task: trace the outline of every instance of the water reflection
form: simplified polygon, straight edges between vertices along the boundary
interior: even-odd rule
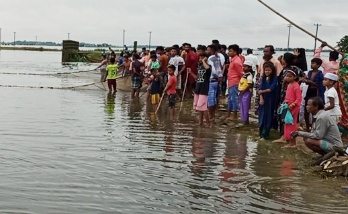
[[[105,112],[110,122],[115,118],[115,102],[116,94],[114,93],[108,92],[106,96],[105,103]]]
[[[212,159],[211,159],[214,155],[214,144],[216,143],[216,139],[214,135],[210,135],[203,129],[199,128],[193,131],[192,147],[191,152],[192,150],[193,161],[191,161],[192,166],[191,168],[192,172],[195,176],[204,177],[206,177],[203,175],[208,174],[212,172],[208,170],[211,170],[208,166],[212,164]]]
[[[233,129],[216,125],[212,129],[198,127],[192,108],[192,102],[188,101],[177,106],[177,118],[172,122],[168,113],[167,103],[164,99],[160,112],[156,116],[151,105],[146,103],[144,97],[138,100],[131,100],[129,93],[117,92],[116,97],[99,90],[53,90],[18,88],[1,88],[0,134],[1,138],[0,151],[0,213],[183,213],[347,213],[348,205],[347,193],[341,190],[341,186],[348,185],[344,179],[321,179],[317,174],[308,172],[309,168],[303,164],[308,157],[297,151],[282,150],[280,146],[269,143],[256,143],[252,137],[257,128]],[[10,52],[2,51],[0,58],[1,72],[10,72],[14,73],[27,72],[34,73],[63,72],[70,69],[62,67],[57,54],[44,53]],[[52,86],[52,82],[40,76],[24,77],[28,82],[31,78]],[[55,77],[54,83],[61,85],[65,78]],[[5,75],[0,74],[3,82],[9,83]],[[18,75],[13,75],[13,80],[18,86]],[[17,62],[19,58],[25,62]]]

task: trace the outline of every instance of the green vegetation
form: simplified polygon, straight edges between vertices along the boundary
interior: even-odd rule
[[[345,53],[347,53],[348,51],[348,35],[346,35],[337,43],[340,50],[341,51]]]
[[[61,49],[52,49],[40,47],[12,47],[4,46],[0,46],[0,50],[16,50],[31,51],[61,51]]]
[[[62,43],[52,42],[33,41],[29,41],[25,40],[23,41],[16,41],[15,45],[26,46],[62,46]],[[101,48],[110,47],[113,45],[105,43],[100,44],[96,44],[90,43],[80,42],[79,45],[79,47],[96,47],[96,48],[100,47]],[[14,42],[2,42],[1,45],[4,46],[13,46],[14,44]]]

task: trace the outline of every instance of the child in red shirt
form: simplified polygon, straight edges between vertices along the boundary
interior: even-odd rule
[[[174,65],[169,65],[168,68],[168,81],[166,86],[164,90],[164,94],[166,92],[168,96],[168,103],[170,110],[170,115],[173,119],[175,117],[175,113],[176,95],[176,87],[177,79],[175,75],[174,76],[175,69],[176,69]]]
[[[293,124],[285,124],[284,129],[284,138],[289,144],[289,145],[285,147],[296,147],[296,140],[291,137],[291,134],[296,131],[297,131],[298,125],[298,118],[300,110],[300,108],[302,100],[302,94],[301,89],[298,82],[298,75],[297,71],[292,69],[287,69],[286,72],[285,80],[288,84],[286,91],[285,100],[284,102],[288,104],[291,113],[293,118]]]

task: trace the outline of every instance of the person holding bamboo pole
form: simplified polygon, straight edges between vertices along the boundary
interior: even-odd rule
[[[165,92],[168,96],[168,103],[170,116],[173,120],[175,118],[175,114],[176,96],[177,78],[175,75],[175,73],[176,67],[173,65],[169,65],[168,68],[168,81],[166,86],[164,90],[164,94]]]
[[[184,59],[185,63],[187,69],[184,71],[182,76],[185,77],[184,83],[185,82],[187,82],[186,90],[188,97],[190,97],[196,84],[196,82],[192,75],[187,75],[186,73],[189,69],[191,74],[197,75],[197,72],[199,57],[192,49],[191,44],[187,43],[184,43],[183,46],[184,51],[183,49],[181,56]],[[186,81],[186,75],[188,78]]]
[[[326,59],[321,58],[321,51],[322,53],[323,48],[327,46],[327,42],[323,42],[319,48],[315,50],[314,58],[320,58],[322,59],[323,63],[322,64],[323,72],[324,76],[326,73],[332,73],[337,75],[339,70],[339,62],[337,61],[339,57],[339,53],[336,51],[331,51],[329,57],[329,61],[325,60]]]

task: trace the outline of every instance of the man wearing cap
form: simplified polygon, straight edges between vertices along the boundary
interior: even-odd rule
[[[306,107],[308,112],[312,113],[314,122],[313,123],[311,132],[307,132],[297,131],[291,134],[292,138],[303,137],[305,143],[308,148],[317,153],[324,155],[329,152],[332,151],[334,146],[343,147],[341,136],[336,121],[332,118],[328,112],[324,110],[324,103],[320,97],[314,97],[309,99]]]
[[[339,104],[339,99],[338,94],[334,86],[338,80],[338,76],[332,73],[326,73],[324,77],[323,84],[326,88],[326,90],[324,94],[325,109],[324,110],[328,112],[331,117],[338,123],[342,114]]]

